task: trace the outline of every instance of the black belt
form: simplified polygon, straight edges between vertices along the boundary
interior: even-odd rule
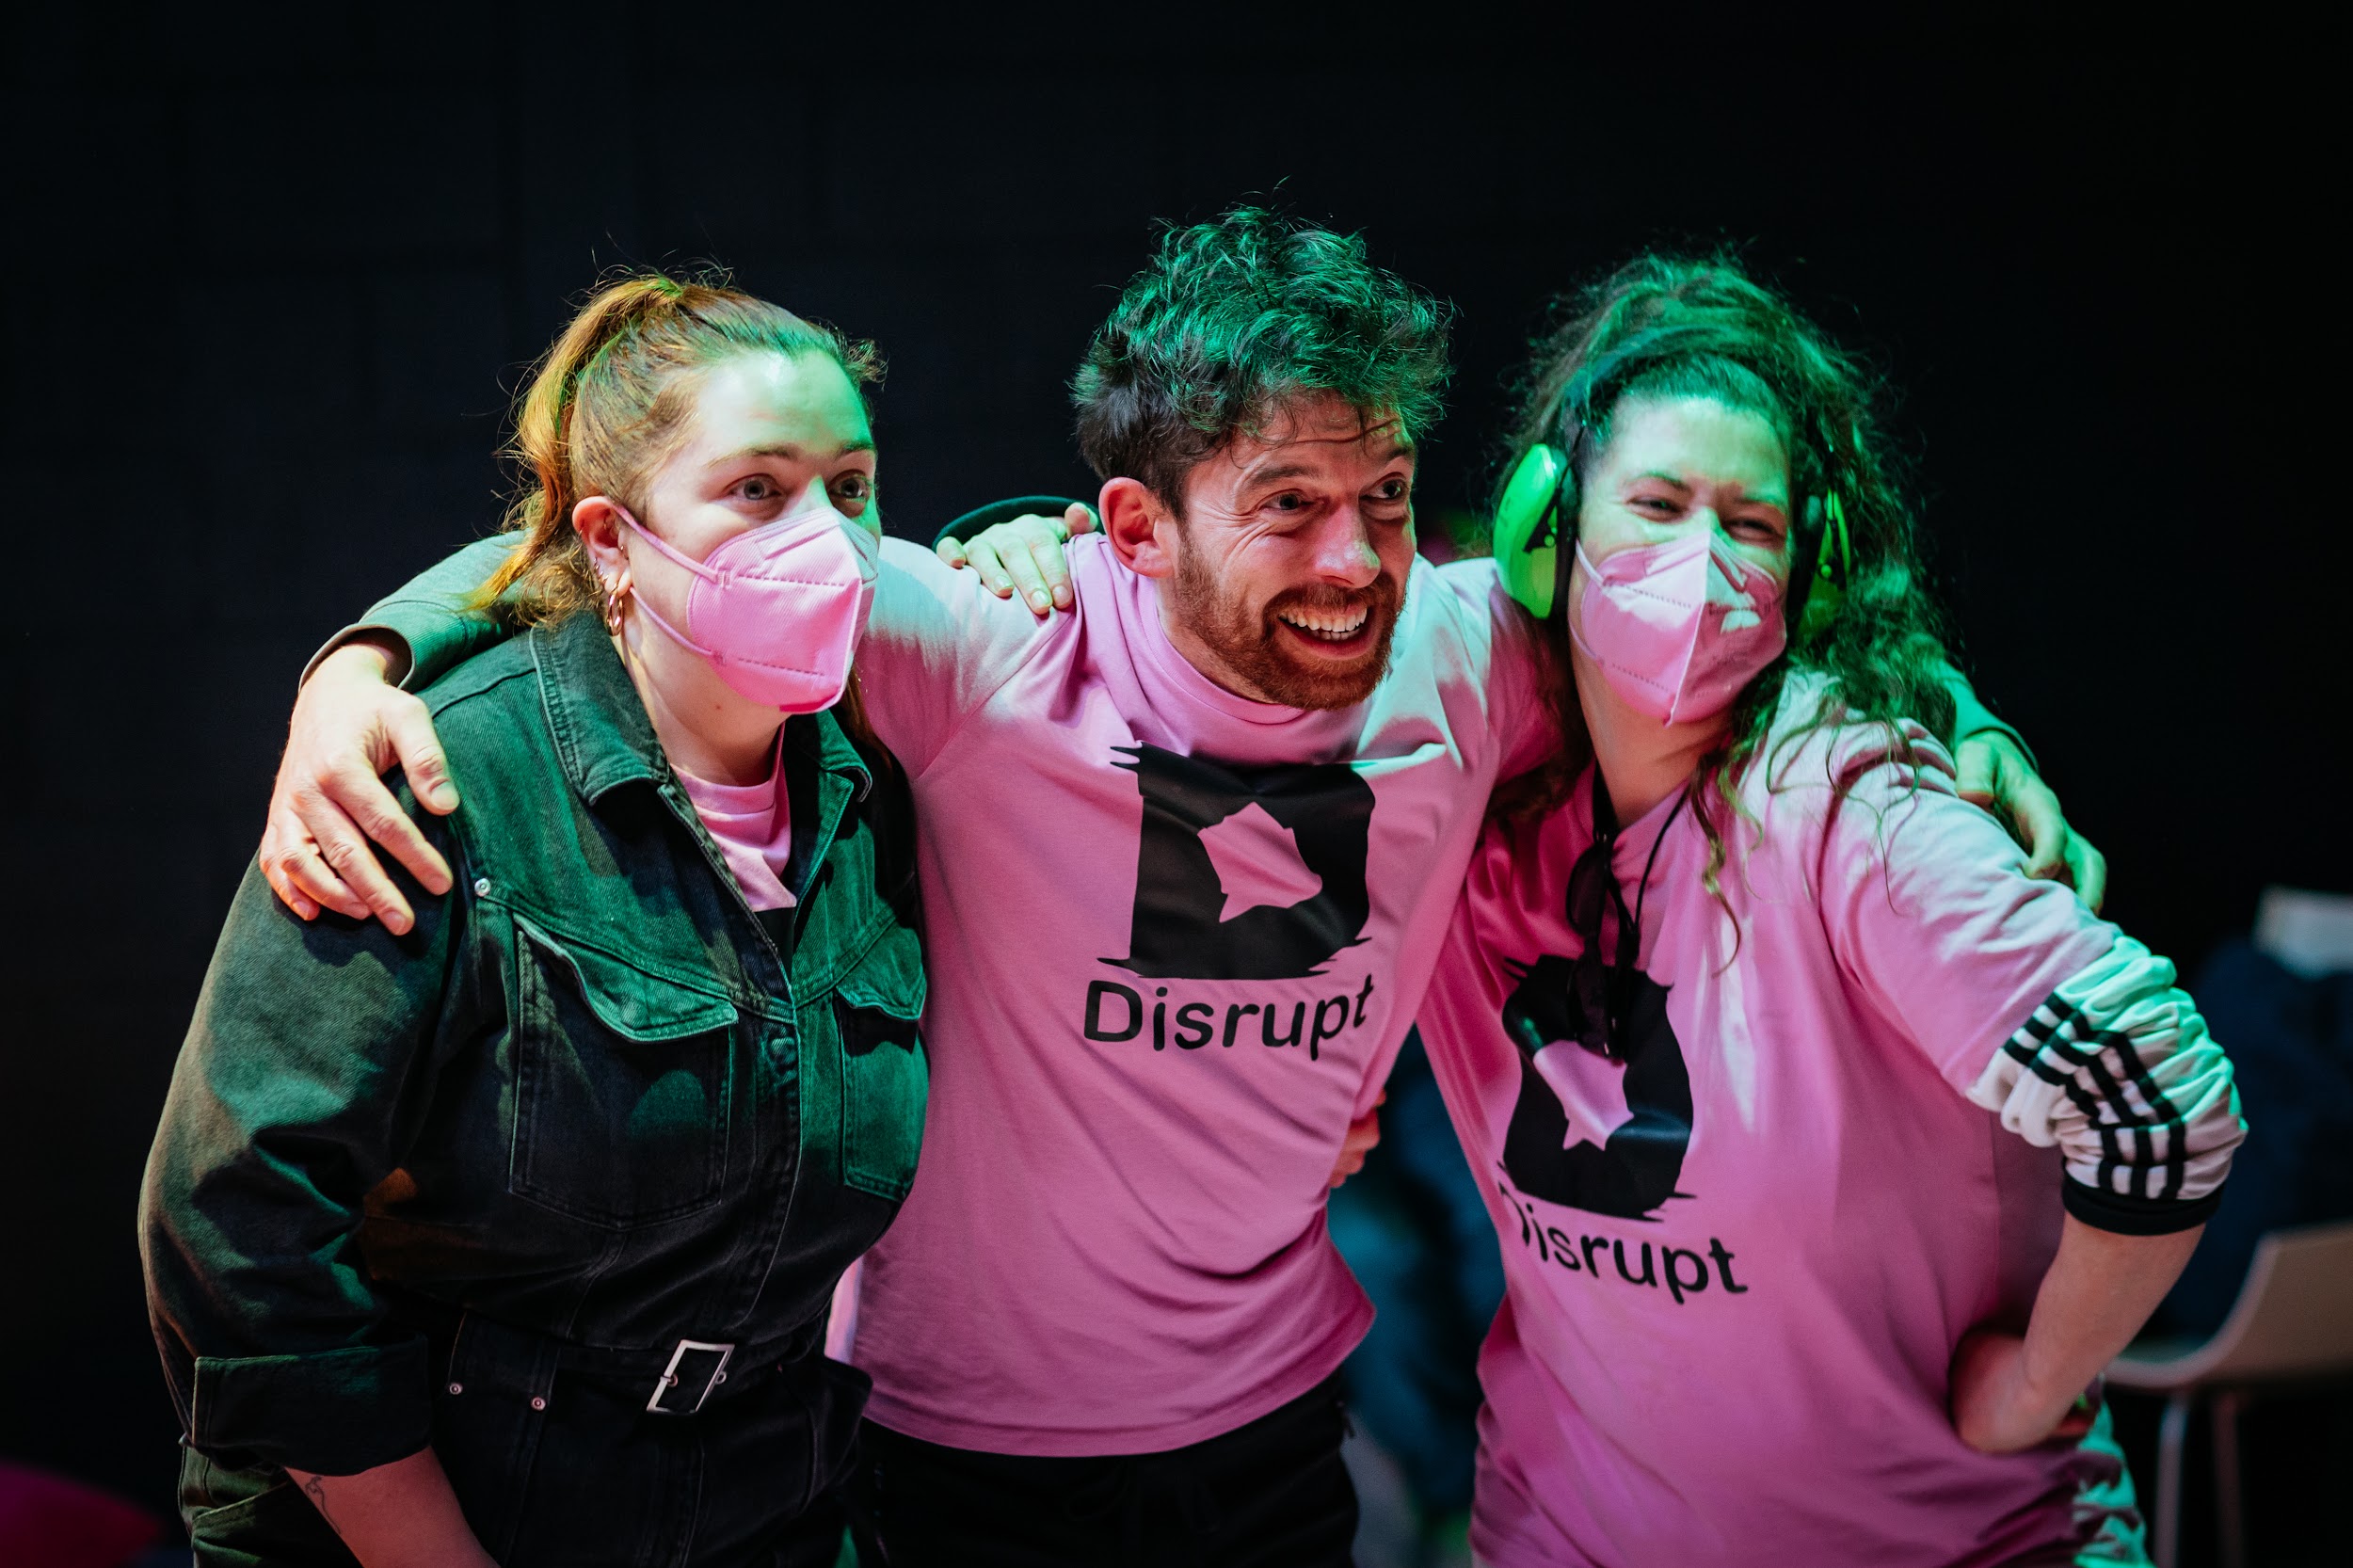
[[[426,1298],[403,1297],[399,1314],[448,1348],[454,1365],[461,1350],[469,1363],[484,1359],[496,1368],[536,1368],[543,1376],[560,1369],[623,1392],[647,1390],[645,1411],[657,1416],[693,1415],[728,1385],[730,1372],[788,1365],[808,1358],[821,1348],[824,1321],[816,1319],[781,1336],[733,1341],[687,1336],[644,1348],[594,1346],[505,1322]]]

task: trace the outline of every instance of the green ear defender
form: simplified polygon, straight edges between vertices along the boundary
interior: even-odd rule
[[[1492,550],[1509,595],[1541,620],[1549,616],[1556,591],[1561,515],[1568,465],[1561,450],[1547,442],[1537,442],[1522,456],[1503,488],[1492,535]]]
[[[1833,486],[1824,496],[1809,497],[1792,564],[1791,586],[1785,598],[1786,617],[1794,644],[1803,645],[1825,630],[1837,614],[1851,570],[1850,541],[1839,491]]]
[[[1561,547],[1575,537],[1579,504],[1577,461],[1595,434],[1595,409],[1606,415],[1617,392],[1646,369],[1683,356],[1722,351],[1715,326],[1697,321],[1640,331],[1576,374],[1562,390],[1552,427],[1559,440],[1535,441],[1514,465],[1498,500],[1491,540],[1504,585],[1513,599],[1539,619],[1548,619],[1561,602],[1574,552]],[[1790,574],[1784,605],[1792,643],[1801,645],[1834,618],[1851,570],[1851,546],[1838,482],[1845,466],[1835,433],[1820,429],[1818,453],[1826,471],[1820,493],[1807,496],[1791,539]],[[1860,438],[1850,434],[1848,449]]]
[[[1522,456],[1503,488],[1492,534],[1492,551],[1509,596],[1540,619],[1550,616],[1562,580],[1561,518],[1571,519],[1567,533],[1572,539],[1578,493],[1571,464],[1558,446],[1538,441]],[[1808,497],[1792,548],[1790,587],[1785,597],[1786,619],[1796,644],[1808,641],[1834,618],[1851,570],[1851,544],[1839,492],[1833,485],[1824,494]]]

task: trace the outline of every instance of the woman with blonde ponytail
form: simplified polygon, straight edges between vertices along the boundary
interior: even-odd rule
[[[219,943],[150,1160],[141,1214],[152,1320],[187,1434],[181,1496],[200,1563],[832,1564],[844,1528],[835,1496],[867,1390],[862,1375],[821,1354],[827,1305],[841,1271],[888,1225],[912,1179],[927,1085],[911,818],[903,779],[856,722],[850,666],[874,576],[876,455],[864,398],[878,374],[872,349],[723,284],[641,275],[603,287],[562,333],[521,400],[513,451],[528,480],[509,520],[524,540],[484,594],[529,628],[424,692],[448,763],[463,803],[424,828],[456,885],[396,924],[297,918],[249,871]]]

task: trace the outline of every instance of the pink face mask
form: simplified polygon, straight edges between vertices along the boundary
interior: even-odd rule
[[[1763,568],[1742,559],[1709,527],[1660,543],[1625,548],[1596,565],[1578,543],[1577,555],[1587,582],[1569,628],[1577,647],[1598,665],[1613,691],[1634,711],[1669,724],[1707,718],[1728,708],[1750,680],[1768,666],[1785,646],[1781,588]]]
[[[626,509],[616,508],[638,537],[697,578],[689,594],[683,632],[654,610],[642,593],[632,596],[652,625],[707,661],[730,688],[748,699],[792,714],[831,707],[846,687],[854,652],[870,611],[879,546],[872,532],[828,506],[797,513],[728,538],[698,563],[642,527]]]

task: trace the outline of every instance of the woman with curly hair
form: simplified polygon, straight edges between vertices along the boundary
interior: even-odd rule
[[[1934,618],[1861,372],[1786,304],[1728,264],[1643,258],[1607,280],[1540,353],[1497,510],[1497,555],[1515,598],[1544,622],[1567,742],[1554,766],[1500,806],[1475,862],[1421,1020],[1436,1075],[1504,1241],[1508,1298],[1487,1344],[1474,1550],[1493,1565],[1802,1562],[1821,1568],[2138,1560],[2138,1532],[2096,1380],[2168,1288],[2197,1240],[2243,1132],[2229,1067],[2167,965],[2051,881],[2030,879],[2000,826],[1959,797]]]

